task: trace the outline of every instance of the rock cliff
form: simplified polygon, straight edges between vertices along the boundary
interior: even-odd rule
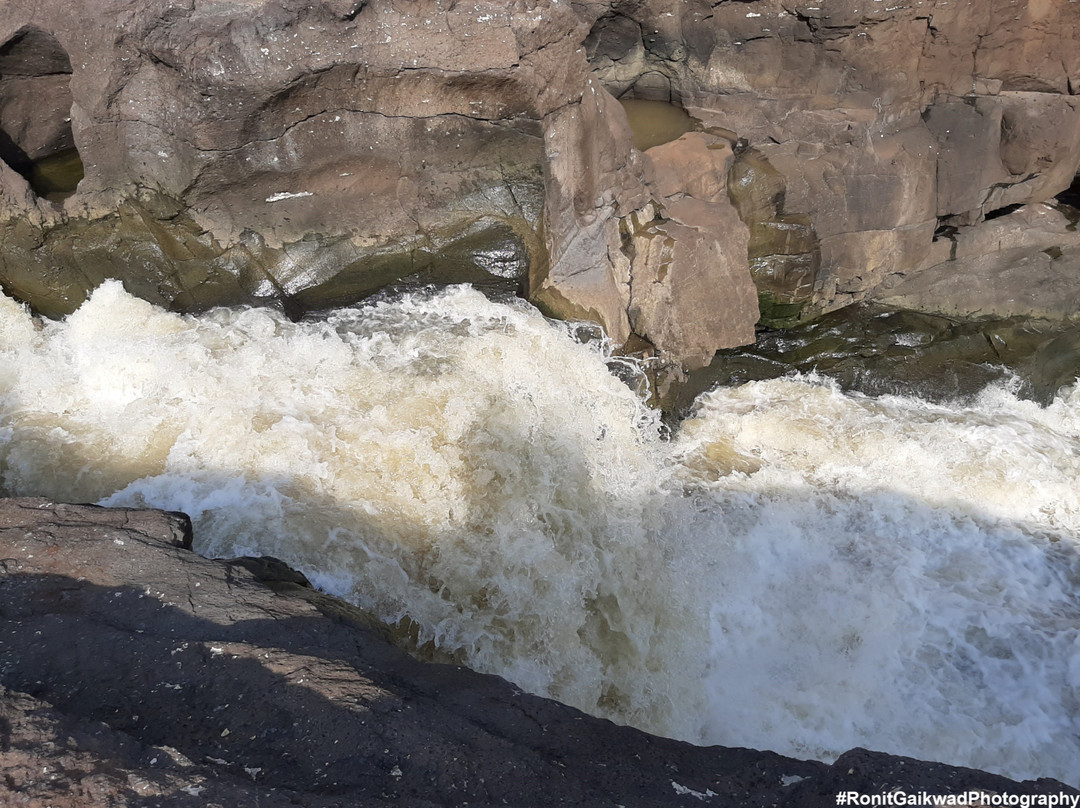
[[[706,363],[717,348],[751,341],[761,296],[766,322],[791,321],[844,306],[934,267],[950,273],[954,241],[996,253],[985,233],[988,219],[1023,205],[1049,202],[1073,183],[1080,160],[1080,5],[1049,0],[750,0],[416,1],[308,0],[8,0],[0,10],[0,285],[49,315],[69,312],[105,277],[120,276],[131,291],[175,309],[193,310],[219,304],[277,301],[294,313],[353,301],[399,278],[510,279],[551,315],[595,319],[618,342],[648,347],[689,369]],[[697,132],[640,152],[618,97],[669,101],[698,120]],[[1078,271],[1070,246],[1053,237],[1024,254],[1054,249],[1066,254],[1054,272]]]
[[[452,666],[418,662],[387,643],[357,609],[311,590],[302,577],[270,559],[207,560],[189,551],[191,523],[181,514],[59,505],[38,498],[0,502],[0,803],[27,806],[199,806],[513,805],[648,806],[754,805],[834,806],[839,790],[879,795],[897,789],[942,794],[1077,794],[1053,780],[1016,783],[994,775],[860,750],[849,751],[831,766],[742,749],[699,748],[621,727],[521,692],[500,679]]]
[[[1077,99],[1079,9],[1073,4],[1042,2],[942,2],[915,0],[894,3],[833,0],[811,3],[778,0],[771,2],[681,3],[615,3],[599,12],[587,45],[597,78],[613,92],[675,100],[708,126],[726,131],[745,147],[731,170],[731,195],[751,232],[749,255],[755,280],[766,302],[780,304],[779,320],[802,309],[829,310],[863,298],[881,284],[950,259],[934,247],[1015,206],[1047,201],[1071,185],[1080,163],[1080,103]]]

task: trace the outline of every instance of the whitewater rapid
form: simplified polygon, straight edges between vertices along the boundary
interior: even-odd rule
[[[548,321],[522,302],[498,303],[466,287],[406,295],[296,324],[270,310],[218,310],[196,317],[166,314],[108,282],[64,322],[37,321],[10,299],[0,296],[0,483],[3,493],[186,511],[194,520],[197,549],[208,556],[273,555],[300,569],[321,588],[356,602],[427,647],[598,715],[697,743],[747,746],[826,760],[855,745],[1022,777],[1049,776],[1080,784],[1080,392],[1073,386],[1045,409],[994,386],[972,403],[945,407],[909,398],[860,396],[808,377],[758,382],[705,394],[671,440],[642,401],[611,373],[603,343],[576,341],[573,327]]]

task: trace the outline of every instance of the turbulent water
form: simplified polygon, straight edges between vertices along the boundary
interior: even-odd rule
[[[270,554],[290,562],[327,590],[349,598],[455,658],[591,712],[694,742],[746,746],[826,759],[856,745],[1026,777],[1049,776],[1080,784],[1080,392],[1070,387],[1045,409],[994,386],[964,406],[848,394],[822,380],[789,377],[706,393],[671,440],[641,401],[610,372],[603,346],[577,342],[570,327],[547,321],[522,303],[496,303],[465,287],[408,296],[296,324],[269,310],[220,310],[196,318],[164,313],[108,283],[66,321],[38,323],[10,299],[0,297],[0,471],[5,492],[184,510],[194,518],[198,548],[207,555]]]

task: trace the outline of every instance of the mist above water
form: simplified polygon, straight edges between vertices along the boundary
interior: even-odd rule
[[[602,345],[577,343],[569,325],[549,322],[523,303],[496,303],[465,287],[412,295],[295,324],[270,310],[219,310],[196,318],[164,313],[108,283],[66,321],[37,323],[10,299],[0,298],[0,479],[4,492],[184,510],[194,518],[197,548],[207,555],[272,554],[445,654],[591,712],[693,742],[748,746],[825,760],[856,745],[1027,777],[1049,776],[1080,783],[1080,604],[1076,594],[1080,573],[1080,394],[1071,387],[1043,408],[998,385],[962,405],[850,394],[814,378],[781,378],[707,392],[671,441],[663,438],[657,417],[610,372]]]

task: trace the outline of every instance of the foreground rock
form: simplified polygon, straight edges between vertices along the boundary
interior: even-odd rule
[[[4,805],[109,806],[581,805],[834,805],[838,790],[881,793],[898,788],[935,793],[1056,793],[1064,787],[1048,780],[1018,784],[993,775],[854,749],[831,766],[747,750],[696,747],[623,728],[519,691],[503,680],[451,666],[418,662],[387,643],[354,609],[309,589],[298,575],[269,560],[210,561],[189,552],[190,524],[181,514],[56,505],[40,499],[0,500],[0,792]]]

